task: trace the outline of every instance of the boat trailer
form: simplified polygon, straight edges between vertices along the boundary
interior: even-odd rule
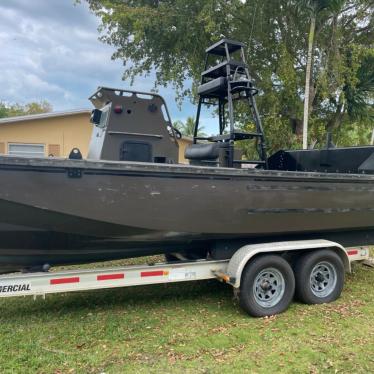
[[[252,316],[259,317],[276,314],[284,311],[292,301],[295,289],[299,299],[307,304],[314,304],[333,301],[340,296],[344,280],[344,272],[351,272],[351,262],[369,260],[369,249],[365,247],[344,248],[337,243],[326,240],[305,240],[299,241],[278,242],[246,245],[240,248],[229,260],[212,260],[180,261],[147,265],[134,265],[122,267],[73,270],[0,276],[0,297],[29,296],[45,298],[46,294],[50,294],[144,285],[161,284],[198,280],[217,279],[225,283],[232,285],[243,309]],[[292,270],[288,272],[281,270],[288,266]],[[308,262],[312,255],[315,259],[314,263]],[[296,265],[291,268],[290,264],[294,263],[296,259]]]

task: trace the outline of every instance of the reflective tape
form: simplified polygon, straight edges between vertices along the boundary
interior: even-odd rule
[[[65,284],[70,283],[76,283],[80,282],[80,278],[78,277],[71,277],[69,278],[61,278],[51,279],[50,282],[51,285]]]
[[[112,280],[120,279],[124,279],[125,275],[124,273],[120,273],[116,274],[108,274],[98,275],[97,277],[97,281]]]

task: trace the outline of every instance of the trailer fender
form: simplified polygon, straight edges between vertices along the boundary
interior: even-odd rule
[[[328,248],[332,249],[341,257],[346,271],[350,273],[351,267],[349,257],[343,246],[338,243],[322,239],[315,240],[290,241],[266,243],[246,245],[237,250],[230,260],[227,269],[227,274],[230,284],[235,288],[240,288],[241,276],[244,268],[253,257],[259,254],[303,250],[310,250]]]

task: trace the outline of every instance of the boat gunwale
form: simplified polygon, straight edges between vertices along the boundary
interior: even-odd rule
[[[369,174],[341,173],[330,173],[295,171],[273,170],[267,170],[251,168],[242,169],[181,164],[163,164],[127,161],[121,161],[91,160],[87,159],[81,160],[75,160],[64,158],[28,158],[4,155],[0,155],[0,170],[4,169],[9,170],[19,170],[26,167],[23,171],[40,171],[40,168],[48,168],[50,172],[64,172],[68,169],[85,169],[84,174],[103,174],[120,175],[143,173],[147,174],[137,174],[137,176],[143,176],[156,177],[160,174],[171,174],[172,177],[182,177],[211,178],[215,179],[220,178],[228,179],[237,178],[252,178],[258,181],[287,181],[287,179],[294,182],[296,178],[299,182],[317,180],[320,182],[332,182],[355,183],[374,182],[374,175]],[[96,173],[93,171],[103,171],[100,173]],[[58,171],[55,169],[62,169]]]

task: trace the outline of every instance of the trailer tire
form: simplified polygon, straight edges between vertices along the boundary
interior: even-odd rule
[[[325,249],[303,255],[297,262],[295,268],[296,290],[296,295],[297,299],[306,304],[319,304],[331,302],[339,298],[341,294],[344,285],[345,271],[343,263],[338,254],[331,250]]]
[[[295,287],[295,278],[291,267],[287,261],[281,257],[276,255],[265,255],[257,258],[247,264],[243,271],[242,276],[239,296],[240,306],[250,315],[256,317],[261,317],[273,315],[281,313],[287,309],[293,298]]]

